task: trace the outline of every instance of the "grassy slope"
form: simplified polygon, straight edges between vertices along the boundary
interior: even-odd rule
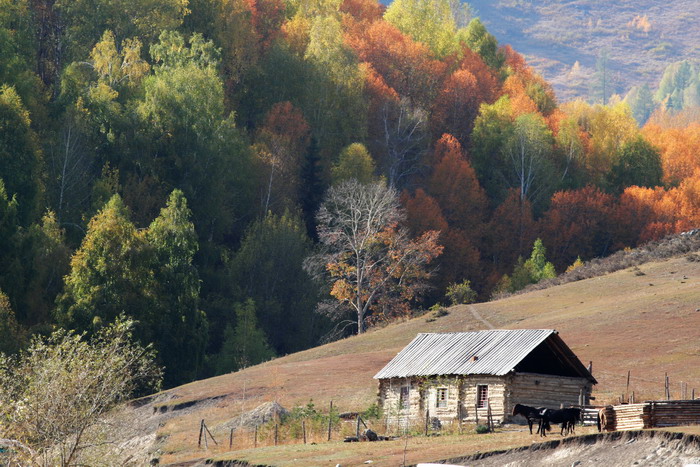
[[[588,94],[598,54],[605,49],[609,51],[610,77],[615,87],[612,92],[625,94],[632,85],[646,83],[655,88],[666,65],[677,60],[699,58],[700,24],[695,20],[700,14],[700,2],[693,0],[615,0],[608,2],[593,0],[468,0],[489,29],[502,44],[517,44],[516,48],[556,88],[558,97],[563,101]],[[629,23],[638,15],[647,17],[652,28],[645,32]],[[570,74],[572,67],[577,60],[582,67],[580,74]]]
[[[198,421],[203,418],[219,437],[225,437],[224,428],[216,429],[219,425],[242,411],[249,410],[268,400],[277,400],[285,407],[306,403],[311,397],[322,408],[332,399],[342,412],[363,409],[376,400],[376,383],[371,377],[419,332],[461,331],[483,329],[485,325],[474,313],[498,328],[555,328],[584,363],[593,360],[593,372],[600,384],[594,389],[598,402],[613,400],[625,391],[627,370],[632,371],[631,386],[638,398],[662,398],[664,373],[668,372],[675,398],[679,396],[680,382],[685,381],[700,392],[700,349],[697,344],[700,325],[700,263],[675,258],[667,261],[639,266],[644,275],[631,269],[488,303],[450,308],[450,314],[427,323],[426,316],[288,356],[235,373],[195,382],[169,391],[175,402],[220,397],[216,402],[172,418],[158,433],[169,436],[164,445],[162,463],[202,456],[195,448]],[[502,440],[506,444],[528,441],[516,437]]]

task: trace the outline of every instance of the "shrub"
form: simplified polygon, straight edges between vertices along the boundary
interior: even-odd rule
[[[477,297],[477,293],[471,288],[471,284],[469,280],[465,280],[461,283],[455,283],[448,285],[446,293],[446,297],[451,301],[452,305],[466,304],[473,303]]]
[[[484,434],[489,432],[489,430],[488,426],[484,425],[477,425],[475,429],[475,432],[478,434]]]

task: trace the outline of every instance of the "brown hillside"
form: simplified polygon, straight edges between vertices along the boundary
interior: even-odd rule
[[[664,372],[669,373],[674,398],[679,396],[681,380],[700,393],[700,349],[698,337],[700,326],[700,264],[681,257],[616,272],[606,276],[584,280],[488,303],[450,307],[448,315],[431,320],[432,314],[282,358],[238,372],[192,383],[165,392],[140,409],[150,413],[178,408],[157,432],[163,440],[161,463],[202,456],[194,450],[199,419],[203,419],[214,429],[243,411],[251,410],[265,401],[276,400],[285,407],[304,404],[311,398],[322,408],[332,399],[341,411],[362,410],[376,400],[376,383],[371,377],[419,332],[434,332],[476,330],[491,326],[498,328],[555,328],[584,363],[593,362],[593,373],[600,383],[593,391],[599,403],[613,400],[625,391],[627,370],[632,370],[631,386],[638,398],[662,398]],[[209,400],[187,408],[189,402]]]
[[[700,2],[692,0],[615,0],[606,2],[591,0],[564,1],[560,0],[469,0],[476,13],[502,44],[517,44],[517,49],[555,88],[562,102],[575,97],[590,97],[590,88],[596,68],[596,61],[601,51],[606,50],[609,55],[607,83],[613,93],[626,93],[631,86],[646,83],[655,88],[665,67],[672,62],[684,59],[697,59],[700,40],[700,24],[696,20],[700,12]]]

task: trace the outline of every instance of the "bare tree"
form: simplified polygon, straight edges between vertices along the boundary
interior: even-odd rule
[[[401,188],[409,176],[419,172],[422,167],[422,161],[428,146],[428,136],[427,127],[428,117],[427,112],[417,107],[413,107],[406,98],[397,103],[392,101],[385,104],[382,110],[381,116],[383,128],[383,138],[381,142],[385,151],[383,164],[388,177],[389,185],[394,188]]]
[[[309,270],[323,271],[330,284],[330,295],[355,313],[358,333],[362,333],[366,326],[366,320],[371,311],[390,308],[397,311],[407,309],[408,303],[425,289],[430,273],[425,266],[442,252],[442,247],[437,244],[438,231],[430,231],[415,239],[411,239],[406,229],[398,226],[405,216],[400,207],[397,191],[380,182],[364,185],[352,179],[330,189],[317,215],[318,233],[323,251],[307,259],[305,267]],[[337,316],[343,313],[343,308],[326,307]]]
[[[91,192],[89,187],[92,174],[92,163],[83,146],[81,131],[71,116],[67,116],[61,136],[61,142],[48,150],[49,192],[53,200],[59,224],[64,225],[72,220],[69,212],[73,211],[78,212],[89,200]]]

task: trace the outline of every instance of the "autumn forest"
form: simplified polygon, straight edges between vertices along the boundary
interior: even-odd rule
[[[137,339],[154,345],[167,387],[236,369],[406,317],[437,304],[466,303],[513,291],[601,256],[700,226],[700,127],[695,106],[678,103],[694,99],[689,83],[674,89],[680,75],[697,76],[692,64],[674,65],[656,95],[646,87],[599,102],[558,102],[550,85],[509,45],[500,44],[466,5],[448,0],[396,0],[387,7],[371,0],[0,0],[0,336],[0,351],[13,354],[28,345],[32,335],[45,335],[60,327],[93,334],[122,315],[135,319]]]

